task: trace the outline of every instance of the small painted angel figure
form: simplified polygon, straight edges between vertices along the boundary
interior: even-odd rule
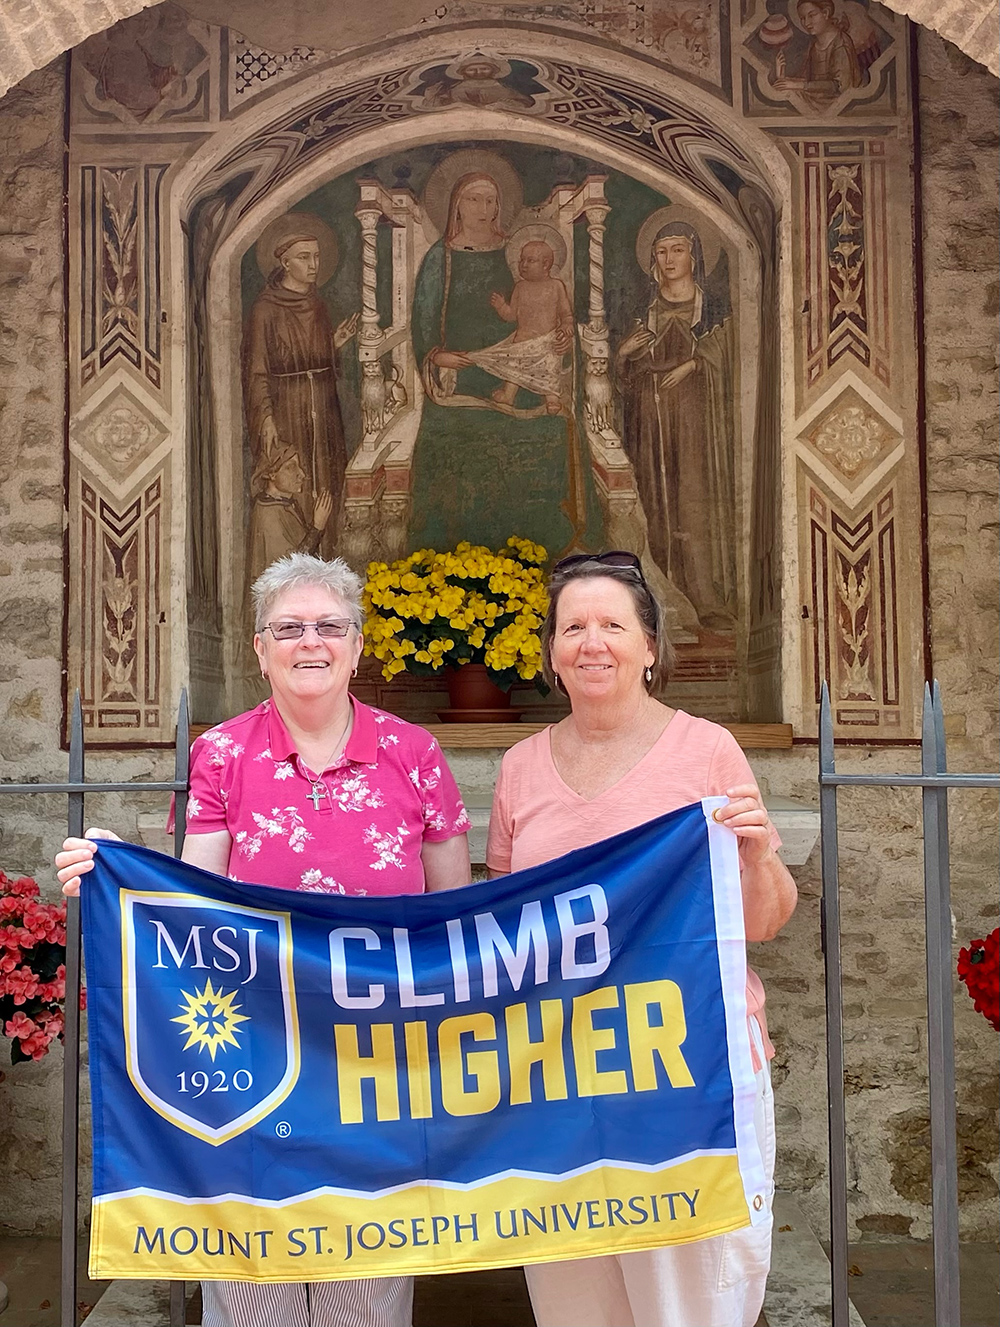
[[[847,13],[838,16],[835,0],[798,0],[796,8],[800,24],[811,39],[799,77],[787,75],[785,54],[780,49],[775,56],[775,75],[771,85],[777,89],[800,92],[816,109],[825,110],[846,90],[862,86],[867,80],[867,68],[879,53],[877,32],[873,24],[859,13],[855,24]],[[859,54],[856,38],[862,40],[862,50]]]

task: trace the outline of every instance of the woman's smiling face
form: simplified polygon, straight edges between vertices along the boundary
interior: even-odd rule
[[[327,699],[341,691],[346,692],[353,671],[357,665],[363,645],[362,634],[352,626],[346,636],[338,638],[320,638],[314,627],[308,627],[300,638],[289,640],[275,640],[271,631],[266,629],[254,637],[254,646],[264,675],[269,679],[272,691],[278,701],[285,697],[298,703],[310,698]],[[328,619],[350,619],[352,615],[346,604],[325,588],[318,586],[300,586],[280,594],[267,614],[268,623],[291,622],[316,622]]]
[[[636,611],[632,595],[621,581],[610,576],[581,577],[568,583],[560,592],[550,650],[552,668],[564,685],[570,698],[615,700],[642,683],[644,670],[654,664],[655,656]]]

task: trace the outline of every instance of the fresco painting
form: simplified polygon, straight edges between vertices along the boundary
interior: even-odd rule
[[[910,72],[904,21],[869,0],[694,0],[576,0],[558,9],[526,2],[500,21],[496,7],[448,8],[393,46],[342,59],[331,45],[267,51],[242,34],[191,17],[169,0],[85,42],[70,59],[69,536],[73,583],[66,663],[97,741],[111,746],[173,740],[168,698],[179,677],[190,681],[193,713],[206,723],[253,703],[254,659],[247,653],[246,587],[264,565],[286,549],[344,554],[354,566],[468,539],[498,545],[515,531],[547,546],[551,556],[609,547],[632,549],[662,601],[679,656],[671,701],[715,719],[791,720],[809,734],[821,679],[831,677],[838,734],[895,737],[918,730],[921,568],[915,521],[920,508],[914,382],[905,368],[913,337]],[[435,710],[419,678],[365,697],[421,720]]]
[[[268,227],[244,255],[242,360],[245,495],[248,506],[248,578],[282,550],[348,551],[355,563],[468,540],[498,546],[514,531],[545,545],[553,557],[608,546],[609,512],[595,482],[596,446],[623,447],[636,497],[631,522],[614,528],[615,539],[641,554],[690,629],[733,637],[738,616],[735,524],[738,439],[734,406],[734,310],[728,251],[708,218],[598,161],[529,145],[458,143],[426,146],[370,163],[316,190]],[[387,462],[395,473],[395,517],[370,500],[365,521],[351,521],[349,512],[361,479],[383,474]],[[394,196],[394,228],[383,214],[373,227],[367,200],[387,190]],[[398,223],[400,193],[410,201],[402,227]],[[471,72],[488,82],[486,61]],[[447,90],[443,74],[429,86]]]
[[[319,289],[336,267],[337,247],[331,230],[315,217],[292,215],[269,229],[255,248],[259,266],[267,273],[265,285],[249,310],[243,335],[241,361],[244,406],[250,466],[250,529],[249,576],[254,577],[284,551],[333,552],[346,464],[346,449],[336,380],[338,355],[357,332],[358,315],[343,319],[335,328]]]
[[[649,308],[618,346],[617,361],[624,399],[623,438],[635,472],[638,490],[647,519],[651,548],[658,564],[693,605],[703,626],[731,631],[737,614],[732,314],[727,255],[715,245],[710,270],[698,227],[663,210],[643,223],[637,242],[637,259],[650,273]]]
[[[872,67],[890,43],[889,35],[880,27],[867,4],[857,0],[769,0],[768,14],[747,44],[770,70],[768,81],[775,91],[796,93],[811,112],[827,112],[846,95],[870,87]]]

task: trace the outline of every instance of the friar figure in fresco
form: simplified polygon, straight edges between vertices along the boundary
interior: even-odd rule
[[[704,628],[732,631],[736,610],[732,312],[724,250],[710,284],[706,277],[701,240],[696,229],[685,221],[672,221],[656,232],[649,257],[651,295],[645,321],[624,337],[617,351],[617,368],[623,395],[623,444],[634,468],[638,491],[648,523],[650,549],[654,560],[692,604]]]
[[[254,473],[283,448],[294,448],[305,479],[297,501],[305,525],[313,528],[320,495],[329,494],[333,514],[326,523],[320,553],[329,557],[335,547],[347,455],[336,381],[337,353],[356,332],[358,314],[344,320],[334,329],[325,303],[316,287],[320,256],[319,240],[313,234],[298,232],[287,235],[274,250],[277,263],[251,309],[244,330],[241,355],[244,407]]]

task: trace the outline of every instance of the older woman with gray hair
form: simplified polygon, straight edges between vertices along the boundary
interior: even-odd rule
[[[713,814],[739,838],[745,933],[751,942],[773,938],[792,914],[796,898],[795,883],[775,851],[780,844],[747,761],[727,729],[661,703],[654,694],[664,683],[673,656],[661,612],[634,553],[614,551],[599,555],[577,554],[556,563],[549,584],[550,604],[542,630],[543,664],[548,680],[568,697],[572,712],[560,722],[517,744],[505,754],[494,796],[486,861],[492,876],[526,869],[622,832],[707,796],[724,795],[729,801]],[[692,1243],[627,1254],[534,1265],[525,1270],[537,1327],[753,1327],[761,1308],[770,1255],[771,1221]],[[769,1182],[774,1166],[773,1107],[767,1061],[773,1054],[764,1019],[764,990],[759,978],[747,969],[748,1038],[756,1077],[755,1128]]]
[[[396,895],[454,888],[469,883],[468,821],[457,787],[436,741],[423,729],[361,703],[348,692],[362,649],[361,581],[340,558],[329,562],[298,552],[273,562],[252,586],[257,621],[253,646],[272,695],[258,706],[203,733],[193,745],[184,860],[198,867],[255,884],[350,895]],[[389,1277],[343,1282],[256,1285],[221,1281],[203,1282],[203,1327],[411,1327],[412,1278]],[[92,828],[85,839],[67,839],[55,860],[65,893],[77,893],[81,876],[92,868],[98,839],[116,836]]]

